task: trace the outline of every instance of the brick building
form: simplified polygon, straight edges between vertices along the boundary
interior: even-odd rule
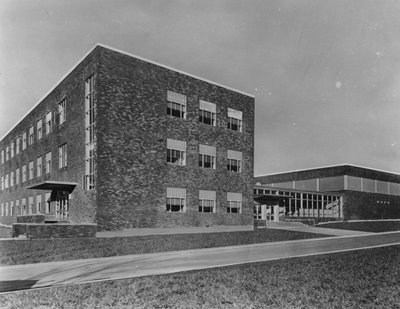
[[[288,197],[281,206],[284,207],[283,215],[295,217],[310,217],[315,218],[319,217],[347,219],[389,219],[400,218],[400,175],[383,171],[351,165],[339,165],[334,166],[272,174],[255,177],[255,193],[259,195],[279,193]]]
[[[250,95],[103,45],[97,45],[0,140],[1,209],[0,221],[8,224],[15,221],[16,216],[43,213],[48,221],[69,221],[74,223],[97,222],[99,230],[117,230],[122,228],[224,225],[252,225],[253,210],[254,97]]]

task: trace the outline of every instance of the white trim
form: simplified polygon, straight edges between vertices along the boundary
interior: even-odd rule
[[[344,164],[330,165],[318,167],[301,169],[285,171],[284,172],[270,173],[253,176],[255,177],[271,176],[296,172],[310,171],[319,169],[330,168],[347,166],[365,169],[374,171],[378,172],[382,172],[390,174],[397,176],[400,176],[400,174],[384,170],[377,169],[358,165],[353,164],[343,163]]]
[[[180,73],[190,77],[210,83],[220,87],[234,91],[250,97],[254,98],[255,96],[251,94],[223,85],[198,76],[182,71],[166,65],[147,59],[143,57],[132,54],[112,47],[106,45],[101,43],[97,43],[97,45],[96,45],[122,54],[139,59],[152,64]]]
[[[59,81],[43,96],[39,99],[37,103],[33,105],[33,107],[25,114],[20,119],[8,132],[4,134],[0,141],[2,141],[11,131],[15,129],[17,125],[35,109],[47,96],[51,94],[60,83],[71,73],[75,70],[78,66],[99,44],[97,44],[92,48],[82,57],[79,60]]]
[[[8,131],[1,137],[0,141],[2,141],[11,131],[15,129],[17,125],[35,109],[47,96],[51,94],[55,89],[69,74],[73,72],[80,63],[97,47],[102,47],[112,51],[116,52],[156,65],[185,75],[196,79],[201,80],[214,85],[254,98],[255,98],[255,95],[244,92],[212,81],[174,68],[133,54],[111,47],[101,43],[96,43],[94,47],[93,47],[82,57],[78,61],[47,93],[39,99],[37,103],[33,105],[31,109],[21,117],[19,121],[14,124],[9,131]]]

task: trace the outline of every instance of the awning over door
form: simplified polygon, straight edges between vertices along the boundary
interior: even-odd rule
[[[61,191],[68,191],[70,194],[78,184],[73,182],[53,181],[44,181],[44,182],[32,185],[32,186],[26,188],[29,189],[41,190],[45,190],[54,191],[52,190]]]

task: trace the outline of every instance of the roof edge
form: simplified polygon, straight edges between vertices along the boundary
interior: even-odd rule
[[[125,51],[112,47],[106,45],[98,42],[96,46],[99,46],[116,52],[141,60],[162,67],[194,78],[200,80],[213,84],[217,86],[231,90],[253,98],[255,98],[255,95],[236,89],[216,82],[195,75],[175,68],[167,65],[162,64],[158,62],[142,57]]]
[[[160,63],[150,60],[146,58],[129,53],[106,45],[98,42],[82,57],[77,61],[75,65],[62,76],[48,92],[43,96],[13,125],[0,139],[1,141],[27,116],[53,91],[91,52],[97,47],[102,47],[106,49],[114,51],[128,56],[139,59],[176,72],[198,79],[215,85],[224,88],[237,92],[250,97],[255,98],[255,95],[247,93],[243,91],[211,81],[201,77],[188,73]]]
[[[7,135],[11,133],[11,131],[15,129],[17,125],[35,109],[51,92],[55,90],[55,89],[72,71],[77,68],[80,63],[99,45],[97,44],[89,50],[83,57],[81,57],[71,69],[67,71],[67,73],[62,76],[60,80],[57,81],[53,87],[51,87],[49,91],[43,96],[21,117],[11,128],[11,129],[6,132],[0,139],[1,142]]]
[[[400,176],[400,174],[384,170],[377,169],[358,165],[353,164],[343,163],[344,164],[330,165],[325,166],[310,168],[300,169],[282,172],[275,173],[271,173],[259,175],[254,176],[254,178],[268,176],[287,174],[296,172],[300,172],[309,171],[327,168],[341,167],[345,167],[346,166],[360,168],[373,171],[386,173],[398,176]]]

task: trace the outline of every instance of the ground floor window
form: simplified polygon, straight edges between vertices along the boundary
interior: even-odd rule
[[[241,193],[227,192],[227,213],[242,213],[242,195]]]
[[[210,213],[215,213],[216,211],[216,191],[200,190],[199,193],[199,212]]]
[[[177,188],[169,187],[167,188],[166,207],[166,211],[169,212],[185,212],[186,210],[186,189],[184,188]]]

